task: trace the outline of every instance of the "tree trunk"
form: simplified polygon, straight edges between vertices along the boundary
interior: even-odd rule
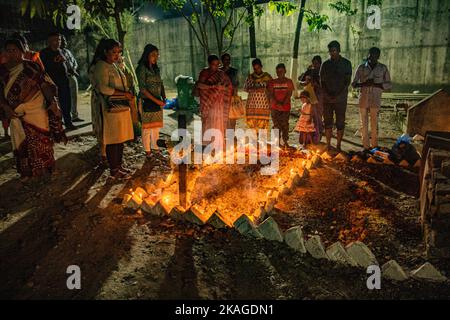
[[[118,40],[121,44],[123,50],[125,47],[125,40],[126,32],[123,28],[119,9],[116,4],[114,11],[114,17],[116,24],[118,35]]]
[[[293,50],[293,54],[291,62],[291,65],[290,76],[293,81],[295,85],[296,90],[297,89],[297,85],[298,81],[297,82],[298,72],[298,61],[299,49],[300,41],[301,29],[304,15],[304,11],[306,2],[306,0],[301,0],[299,16],[298,17],[297,24],[295,32],[295,36]]]
[[[249,27],[249,34],[250,40],[249,38],[250,46],[250,72],[251,70],[251,61],[257,57],[256,40],[255,24],[254,22],[253,7],[251,6],[250,5],[247,9],[250,16],[252,16],[251,24]]]

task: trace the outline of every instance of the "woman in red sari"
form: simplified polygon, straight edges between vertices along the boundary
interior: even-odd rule
[[[205,139],[205,132],[210,129],[216,129],[222,134],[221,141],[214,141],[215,146],[218,148],[220,147],[219,143],[222,143],[222,149],[226,131],[233,89],[230,79],[225,72],[219,69],[220,63],[219,57],[215,55],[208,56],[208,67],[201,71],[195,87],[195,95],[200,97],[200,108],[202,123],[202,134],[203,144],[205,145],[209,143],[209,139]]]
[[[55,163],[53,148],[53,142],[68,142],[62,127],[61,114],[58,104],[56,86],[46,80],[44,71],[37,63],[24,59],[25,48],[22,42],[16,39],[6,40],[5,46],[7,58],[7,62],[0,67],[0,107],[3,111],[5,117],[10,121],[11,137],[12,146],[16,160],[17,169],[23,180],[27,180],[32,177],[45,175],[51,173]]]

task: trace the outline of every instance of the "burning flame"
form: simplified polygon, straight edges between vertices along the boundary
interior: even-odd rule
[[[170,202],[170,196],[168,195],[162,198],[164,199],[162,200],[164,204],[168,205]]]
[[[143,199],[144,197],[144,193],[142,192],[136,192],[136,194],[139,198]],[[135,192],[132,193],[135,194]]]

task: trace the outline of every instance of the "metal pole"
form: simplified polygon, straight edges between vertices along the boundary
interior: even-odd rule
[[[187,165],[184,160],[183,163],[179,164],[178,168],[179,170],[179,205],[186,209],[187,207]],[[184,111],[179,111],[178,116],[178,128],[181,129],[186,129],[187,127],[186,115]]]

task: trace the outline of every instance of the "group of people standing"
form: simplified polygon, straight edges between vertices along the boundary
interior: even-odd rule
[[[124,167],[123,160],[124,143],[135,139],[135,128],[138,124],[142,124],[142,141],[147,157],[159,161],[164,161],[168,159],[160,150],[157,143],[160,131],[163,126],[163,109],[166,99],[165,89],[158,64],[159,50],[155,45],[147,44],[136,68],[137,85],[135,84],[130,71],[125,65],[121,54],[122,48],[121,44],[113,39],[102,39],[99,44],[89,68],[89,74],[92,86],[91,105],[93,129],[101,147],[101,155],[104,161],[108,163],[112,178],[117,179],[129,179],[132,170]]]
[[[326,138],[327,148],[331,149],[331,142],[334,126],[336,130],[336,150],[340,152],[342,140],[344,135],[349,85],[361,90],[359,102],[361,129],[363,145],[365,150],[378,147],[378,117],[381,105],[381,93],[391,88],[390,74],[386,65],[379,63],[380,49],[371,47],[366,61],[359,66],[352,82],[352,66],[349,60],[341,56],[341,48],[339,42],[333,40],[328,46],[330,58],[323,62],[320,56],[315,56],[309,69],[299,77],[299,85],[304,88],[299,94],[292,80],[286,77],[286,66],[281,63],[276,66],[276,79],[263,70],[263,65],[260,59],[254,59],[252,63],[253,71],[246,79],[244,89],[248,94],[244,115],[247,127],[256,130],[269,130],[271,118],[274,130],[278,128],[280,145],[289,147],[289,122],[292,106],[292,98],[301,99],[300,116],[294,130],[299,132],[299,141],[303,146],[320,143],[323,133]],[[222,68],[218,56],[212,55],[208,58],[208,67],[201,71],[194,91],[200,98],[203,132],[212,128],[217,129],[224,134],[225,129],[233,129],[237,121],[230,116],[238,90],[237,70],[230,66],[230,55],[225,53],[222,57]],[[369,117],[370,115],[371,135],[369,140]]]
[[[380,51],[376,48],[370,49],[367,61],[358,67],[353,82],[351,82],[352,70],[351,63],[340,55],[340,44],[334,40],[328,47],[331,58],[322,63],[320,56],[315,56],[310,67],[298,80],[303,89],[299,95],[292,80],[286,77],[286,68],[284,64],[276,65],[276,79],[263,70],[263,64],[259,58],[252,61],[253,72],[247,77],[243,88],[249,95],[244,105],[238,94],[239,84],[238,70],[231,66],[231,57],[227,52],[220,57],[214,55],[208,56],[208,67],[202,70],[194,87],[193,95],[199,97],[203,134],[210,128],[218,131],[225,137],[225,129],[235,129],[237,118],[245,118],[246,124],[251,129],[270,130],[270,118],[275,129],[279,129],[281,145],[288,146],[292,98],[299,98],[302,102],[300,117],[294,129],[299,132],[299,140],[303,145],[319,142],[324,132],[330,149],[333,126],[337,127],[337,149],[340,150],[345,124],[348,90],[350,83],[356,88],[361,88],[360,109],[364,148],[377,147],[377,119],[381,101],[381,92],[390,88],[390,77],[386,66],[378,62]],[[72,121],[80,121],[76,110],[77,82],[77,63],[60,34],[53,33],[48,36],[49,47],[38,53],[31,51],[24,36],[16,35],[5,42],[5,53],[0,60],[0,114],[2,121],[11,127],[11,139],[19,173],[25,179],[51,172],[54,165],[53,142],[68,142],[62,124],[63,119],[66,130],[73,129]],[[166,102],[166,94],[158,62],[159,52],[157,47],[151,44],[146,45],[135,71],[137,83],[122,59],[122,45],[114,39],[101,39],[88,70],[92,88],[91,107],[93,129],[100,146],[102,161],[109,166],[112,179],[128,179],[132,171],[123,164],[124,142],[135,140],[136,126],[142,125],[142,141],[146,156],[160,162],[168,159],[160,150],[157,143],[163,123],[163,108]],[[372,135],[370,142],[368,136],[368,119],[371,115]],[[204,143],[209,143],[211,137],[203,135]]]

